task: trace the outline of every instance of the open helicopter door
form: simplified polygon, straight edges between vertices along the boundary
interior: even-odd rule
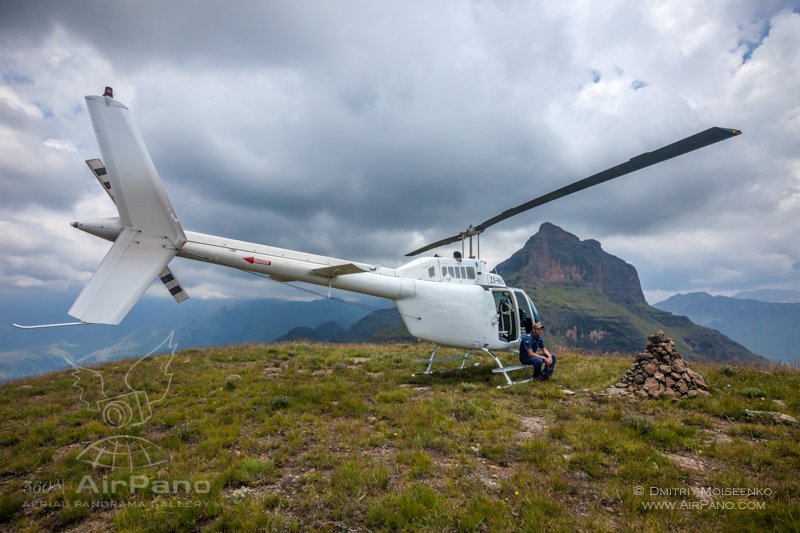
[[[528,320],[531,324],[539,321],[537,310],[528,296],[520,289],[513,289],[517,302],[517,306],[519,314],[520,332],[520,336],[525,330],[525,325]]]
[[[527,320],[534,322],[538,321],[538,316],[526,294],[520,289],[497,288],[491,290],[494,298],[497,315],[498,336],[500,340],[511,343],[519,341],[524,330],[524,326]]]
[[[508,348],[519,344],[521,336],[525,329],[526,323],[538,322],[538,313],[534,304],[522,289],[498,288],[492,290],[497,312],[498,335],[500,340],[509,343]],[[512,380],[508,373],[520,370],[531,369],[531,365],[523,365],[503,366],[502,362],[490,350],[483,350],[493,357],[498,367],[491,370],[496,374],[502,374],[506,383],[497,387],[504,388],[516,384],[531,381],[532,377],[516,381]]]
[[[520,325],[517,309],[517,302],[512,290],[504,288],[499,288],[495,289],[491,289],[495,304],[497,315],[498,336],[500,340],[507,342],[513,342],[519,339]]]

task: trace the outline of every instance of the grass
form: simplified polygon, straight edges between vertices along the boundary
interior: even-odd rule
[[[0,387],[0,530],[256,531],[359,530],[398,531],[661,530],[797,530],[800,526],[800,428],[747,418],[745,410],[779,411],[797,417],[800,412],[800,373],[781,368],[765,371],[728,366],[694,365],[710,382],[711,395],[681,402],[613,400],[594,394],[615,383],[633,361],[627,358],[561,354],[556,380],[496,389],[502,378],[491,373],[488,361],[468,370],[414,378],[414,360],[426,357],[428,345],[333,345],[296,343],[281,345],[251,345],[179,352],[172,363],[173,382],[163,401],[152,405],[153,418],[123,432],[153,443],[161,463],[133,471],[93,468],[78,457],[90,443],[122,433],[107,426],[100,415],[85,408],[68,372],[8,383]],[[108,384],[121,383],[131,362],[118,362],[99,368]],[[159,364],[143,365],[155,384]],[[653,502],[671,503],[675,509],[652,508]],[[719,492],[701,498],[703,488]],[[87,488],[86,476],[98,489]]]

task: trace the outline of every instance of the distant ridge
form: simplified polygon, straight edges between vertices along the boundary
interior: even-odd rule
[[[759,289],[761,290],[745,291],[733,295],[733,298],[742,299],[747,299],[756,300],[769,303],[800,303],[800,290]]]
[[[751,350],[767,357],[785,362],[794,362],[800,358],[800,303],[773,303],[737,297],[713,296],[703,292],[679,294],[656,304],[657,308],[677,314],[686,315],[693,321],[704,326],[715,329],[746,346]]]
[[[346,330],[336,322],[327,321],[315,328],[303,327],[295,327],[284,335],[276,339],[275,342],[285,342],[301,340],[350,343],[355,342],[379,342],[412,341],[416,340],[408,332],[396,310],[390,308],[375,311],[359,320]]]

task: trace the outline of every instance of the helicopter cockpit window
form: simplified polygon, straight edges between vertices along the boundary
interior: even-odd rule
[[[466,277],[469,279],[475,279],[475,271],[474,267],[468,266],[466,268]]]
[[[431,278],[435,277],[435,267],[432,266],[428,268],[428,274],[430,278]]]
[[[457,267],[455,267],[455,272],[456,276],[454,276],[458,279],[462,279],[462,275],[461,268]]]

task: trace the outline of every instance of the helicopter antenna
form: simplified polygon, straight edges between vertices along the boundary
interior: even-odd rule
[[[560,198],[600,184],[610,180],[665,161],[741,134],[741,130],[717,127],[713,127],[653,151],[640,154],[623,163],[605,170],[507,210],[475,226],[471,225],[461,232],[453,236],[445,238],[408,253],[406,256],[413,256],[461,240],[463,245],[463,241],[468,238],[470,242],[470,258],[472,254],[472,237],[478,237],[478,257],[480,256],[479,245],[479,235],[488,228],[511,217]]]

